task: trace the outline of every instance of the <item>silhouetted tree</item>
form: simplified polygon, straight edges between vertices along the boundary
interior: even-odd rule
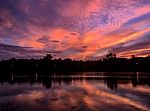
[[[44,58],[44,60],[52,60],[52,58],[53,58],[51,54],[47,54]]]
[[[110,53],[106,55],[106,59],[109,59],[116,58],[116,54],[114,53]]]
[[[131,59],[135,59],[137,57],[135,55],[131,55]]]
[[[54,74],[54,72],[72,72],[93,71],[101,71],[105,72],[112,71],[143,71],[150,72],[150,67],[149,69],[150,63],[150,56],[144,57],[136,57],[133,55],[131,59],[121,58],[116,58],[116,54],[114,53],[111,53],[107,54],[105,59],[101,60],[93,61],[88,60],[88,61],[77,60],[73,60],[68,58],[63,60],[64,59],[51,59],[53,58],[51,54],[47,54],[43,59],[16,59],[4,60],[0,61],[0,70],[2,73],[0,75],[6,74],[6,75],[10,76],[10,74],[22,75],[26,74],[25,75],[31,74],[29,75],[35,75],[35,73],[42,74]]]

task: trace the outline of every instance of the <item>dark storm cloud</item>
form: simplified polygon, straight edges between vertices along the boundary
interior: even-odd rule
[[[61,41],[54,40],[51,40],[51,42],[57,43]]]
[[[148,50],[149,47],[150,49],[150,37],[149,39],[150,35],[150,34],[146,34],[148,35],[145,35],[145,37],[142,37],[145,39],[141,39],[134,41],[130,41],[132,42],[122,44],[115,46],[113,46],[115,47],[110,50],[112,52],[119,53],[124,52],[128,52],[137,50],[144,49]],[[143,51],[138,53],[142,54],[143,52],[143,55],[145,51]],[[147,55],[147,50],[146,53]],[[133,44],[130,44],[131,43]]]
[[[43,43],[47,45],[49,44],[49,39],[45,36],[44,36],[40,38],[36,41],[39,42]]]
[[[88,46],[82,46],[82,48],[88,48]]]
[[[149,21],[149,23],[150,23],[150,13],[146,13],[147,14],[142,15],[135,18],[134,18],[126,22],[126,23],[123,24],[123,26],[129,26],[129,25],[132,25],[141,22],[141,21]],[[150,25],[150,24],[149,25]]]
[[[116,47],[111,50],[111,52],[119,53],[120,52],[131,51],[145,48],[149,47],[150,46],[149,42],[150,44],[150,39],[149,41],[145,41],[138,43],[132,44],[134,45],[124,46]]]
[[[4,44],[0,44],[0,49],[1,51],[4,50],[15,52],[26,52],[27,50],[25,49],[29,47],[27,47],[13,46]]]
[[[50,53],[53,55],[54,54],[58,54],[62,53],[62,51],[56,50],[47,50],[49,51],[41,50],[34,50],[30,47],[25,47],[15,46],[4,44],[0,44],[0,60],[4,59],[17,58],[41,58],[47,54]]]

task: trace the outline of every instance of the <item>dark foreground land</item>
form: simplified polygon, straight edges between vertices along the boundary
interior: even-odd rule
[[[106,58],[95,61],[84,61],[80,60],[80,61],[68,59],[60,60],[62,59],[52,59],[52,56],[48,54],[47,56],[41,59],[18,59],[12,58],[14,59],[0,61],[0,71],[6,73],[4,74],[9,76],[12,74],[22,75],[27,74],[32,75],[39,74],[46,75],[53,74],[53,72],[150,72],[150,56],[144,57],[134,57],[134,55],[131,59],[121,58],[115,58],[117,57],[113,54],[111,53],[107,55]]]

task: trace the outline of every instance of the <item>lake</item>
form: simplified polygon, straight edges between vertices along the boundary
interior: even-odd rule
[[[67,74],[53,74],[53,76],[47,75],[48,76],[43,76],[36,74],[31,77],[27,75],[21,76],[13,75],[10,77],[4,77],[0,78],[0,111],[150,111],[150,73],[134,72],[105,72],[81,72],[75,73],[75,72],[70,74],[66,73]]]

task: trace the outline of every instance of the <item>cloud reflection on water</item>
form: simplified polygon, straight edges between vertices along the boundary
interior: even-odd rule
[[[69,79],[63,78],[54,78],[56,79],[52,80],[51,81],[49,77],[49,82],[52,82],[50,88],[48,89],[44,88],[41,84],[37,83],[30,85],[26,83],[22,83],[10,85],[5,83],[0,85],[0,87],[5,86],[5,91],[10,91],[17,92],[19,93],[14,93],[12,96],[10,92],[10,94],[1,96],[0,105],[0,110],[8,108],[10,108],[16,111],[18,110],[18,108],[22,111],[32,110],[43,111],[64,111],[68,110],[77,111],[98,111],[102,110],[113,111],[132,111],[136,110],[143,111],[149,111],[150,109],[149,105],[150,103],[149,101],[150,97],[150,88],[147,84],[143,85],[142,79],[140,77],[138,81],[141,81],[142,84],[138,85],[134,88],[135,80],[133,83],[133,76],[129,79],[123,79],[107,78],[100,80],[102,79],[96,77],[95,79],[90,78],[86,78],[85,74],[82,78],[75,79],[67,78]],[[107,86],[113,84],[113,82],[118,85],[116,90],[112,90]],[[23,92],[18,92],[22,89],[25,89],[21,91]],[[2,90],[0,90],[0,93],[2,93]],[[117,77],[115,78],[119,77],[119,73]],[[126,76],[129,77],[131,76]],[[46,80],[45,83],[46,85]]]

